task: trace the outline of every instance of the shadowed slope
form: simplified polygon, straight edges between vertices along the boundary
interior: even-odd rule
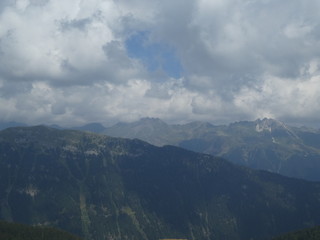
[[[148,144],[139,140],[131,140],[112,138],[105,136],[69,130],[58,130],[40,126],[29,128],[12,128],[0,132],[0,187],[1,219],[32,224],[45,224],[61,228],[89,239],[165,239],[169,238],[184,239],[260,239],[301,228],[320,224],[320,184],[286,178],[271,173],[255,171],[236,166],[222,159],[169,146],[160,148]]]

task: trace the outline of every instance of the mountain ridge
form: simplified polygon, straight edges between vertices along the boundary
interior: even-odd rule
[[[265,170],[277,173],[291,177],[295,177],[315,181],[320,181],[319,168],[320,170],[320,130],[303,127],[292,127],[280,121],[266,118],[253,121],[243,121],[232,123],[228,125],[214,125],[204,122],[193,122],[185,124],[168,124],[157,118],[144,118],[138,121],[130,123],[118,123],[110,127],[106,127],[97,123],[88,124],[74,129],[104,134],[109,136],[143,140],[157,146],[172,145],[182,147],[189,150],[195,151],[225,158],[234,163],[246,166],[251,168]]]
[[[106,128],[103,133],[115,137],[138,138],[158,146],[168,145],[173,145],[185,148],[190,150],[222,157],[227,159],[235,163],[256,169],[260,169],[282,174],[288,176],[301,178],[316,181],[320,181],[320,175],[317,173],[320,168],[320,130],[299,127],[291,127],[282,122],[277,120],[264,118],[253,121],[243,121],[232,123],[228,125],[214,125],[207,123],[196,122],[182,125],[166,125],[162,128],[157,128],[155,123],[153,128],[144,128],[143,121],[121,125],[122,132],[113,127]],[[140,127],[132,129],[132,125]],[[153,119],[149,119],[149,126]],[[157,129],[152,131],[149,129]]]
[[[59,130],[41,126],[25,128],[11,128],[0,132],[0,219],[16,221],[32,224],[45,224],[63,229],[82,236],[89,240],[110,239],[163,239],[167,238],[186,239],[221,239],[231,240],[258,239],[270,237],[289,231],[320,224],[320,184],[306,181],[288,178],[262,171],[256,171],[235,165],[220,158],[193,152],[173,146],[157,147],[142,141],[116,138],[72,130]]]

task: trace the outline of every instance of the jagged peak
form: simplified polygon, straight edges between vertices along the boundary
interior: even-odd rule
[[[264,118],[262,119],[258,119],[255,121],[256,125],[256,131],[258,132],[267,131],[271,132],[272,130],[276,128],[283,127],[287,129],[286,125],[283,123],[281,121],[270,118]]]
[[[286,124],[278,120],[273,119],[269,118],[266,118],[262,119],[258,119],[255,121],[256,125],[256,131],[259,132],[267,131],[271,132],[275,130],[276,129],[281,129],[287,132],[287,134],[295,138],[300,138],[295,134],[296,133],[289,128]]]
[[[280,125],[284,124],[284,123],[276,119],[270,118],[266,118],[260,119],[259,117],[256,121],[255,119],[255,122],[261,122],[271,124],[280,124]]]

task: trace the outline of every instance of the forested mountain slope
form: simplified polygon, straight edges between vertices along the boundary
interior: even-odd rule
[[[320,227],[318,226],[316,227],[310,228],[301,230],[283,235],[278,237],[273,238],[272,240],[319,240],[320,238]]]
[[[3,222],[5,221],[0,221],[0,239],[3,240],[81,240],[81,239],[75,236],[63,231],[47,227],[41,226],[31,226],[15,223]]]
[[[5,220],[14,221],[35,225],[46,225],[60,228],[79,235],[89,240],[112,239],[153,240],[166,238],[243,240],[267,238],[291,231],[320,224],[320,184],[283,177],[279,175],[239,167],[222,159],[173,147],[156,147],[139,140],[128,140],[69,130],[58,130],[40,126],[27,128],[13,128],[0,131],[0,217]]]

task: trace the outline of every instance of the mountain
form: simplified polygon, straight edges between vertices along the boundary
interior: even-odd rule
[[[133,139],[135,138],[142,139],[154,145],[160,146],[166,144],[175,143],[175,141],[172,141],[170,137],[174,135],[171,133],[175,130],[170,126],[161,120],[157,118],[143,118],[137,122],[129,123],[125,123],[121,122],[111,127],[105,129],[102,133],[103,133],[109,136],[129,138]]]
[[[208,123],[198,122],[193,122],[183,125],[170,125],[161,120],[157,118],[143,118],[138,121],[130,123],[119,123],[111,127],[106,128],[103,132],[99,132],[109,136],[118,137],[128,138],[133,139],[137,138],[150,143],[157,146],[172,145],[179,145],[180,142],[191,138],[203,136],[210,132],[214,129],[214,126]]]
[[[271,119],[261,119],[263,120],[237,122],[229,125],[215,126],[208,123],[197,122],[181,125],[169,125],[158,119],[148,119],[139,121],[132,123],[123,123],[107,128],[104,132],[105,134],[116,137],[137,138],[158,146],[168,145],[168,144],[182,147],[190,150],[222,157],[227,159],[235,163],[256,169],[260,169],[282,174],[287,176],[301,178],[309,180],[320,181],[320,131],[314,129],[291,127],[279,121]]]
[[[87,131],[95,133],[100,133],[104,131],[105,131],[105,127],[102,124],[98,123],[91,123],[78,127],[73,127],[72,129],[74,130]]]
[[[285,234],[279,237],[276,237],[271,240],[319,240],[320,238],[320,226],[317,226],[317,227],[305,229],[291,233]]]
[[[1,130],[12,127],[18,127],[27,126],[27,125],[23,123],[15,122],[11,121],[13,122],[0,122],[0,130]]]
[[[47,227],[39,226],[29,226],[21,224],[15,223],[10,223],[2,221],[0,221],[0,239],[5,240],[61,240],[81,240],[81,239],[75,236],[63,231]]]
[[[314,183],[302,180],[293,179],[262,171],[256,171],[235,165],[220,158],[193,152],[172,146],[156,147],[142,141],[115,138],[84,132],[68,130],[59,130],[41,126],[25,128],[10,128],[0,132],[0,218],[9,221],[13,221],[33,225],[42,225],[60,228],[83,237],[88,240],[112,239],[116,240],[125,239],[137,240],[146,239],[209,239],[240,240],[269,238],[287,232],[320,224],[320,183]]]

